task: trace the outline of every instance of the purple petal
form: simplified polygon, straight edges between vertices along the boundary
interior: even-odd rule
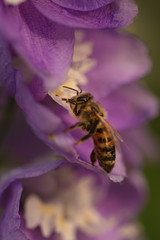
[[[42,131],[46,133],[46,134],[50,134],[54,132],[56,132],[57,129],[62,129],[62,124],[60,119],[49,110],[47,108],[35,101],[33,97],[27,88],[22,81],[21,76],[18,72],[17,76],[16,87],[16,92],[15,97],[18,104],[23,110],[27,116],[29,122],[33,125],[40,131]]]
[[[1,220],[0,225],[0,233],[3,238],[1,239],[14,240],[12,239],[21,240],[25,240],[29,239],[25,237],[23,233],[19,230],[20,224],[19,207],[19,203],[22,191],[22,187],[20,181],[19,183],[18,179],[22,179],[34,177],[39,176],[45,173],[54,169],[64,162],[61,158],[57,159],[54,155],[49,155],[47,159],[45,156],[45,161],[43,161],[43,157],[35,164],[32,163],[29,167],[26,166],[22,168],[18,168],[11,171],[7,174],[2,177],[0,184],[0,190],[1,204],[5,206],[4,209]],[[6,201],[7,198],[7,203]]]
[[[134,127],[141,124],[154,117],[158,114],[158,101],[155,96],[148,91],[143,87],[134,84],[130,84],[122,87],[108,96],[108,98],[102,100],[101,102],[104,107],[107,111],[108,113],[108,121],[118,130],[123,130]]]
[[[148,51],[144,44],[138,39],[132,35],[127,34],[123,32],[111,31],[86,31],[85,36],[85,40],[89,41],[93,43],[93,53],[91,57],[96,60],[97,64],[87,75],[89,81],[87,86],[84,86],[84,90],[93,93],[96,98],[99,99],[105,97],[114,90],[124,84],[132,82],[139,79],[147,73],[151,68],[151,62],[148,56]]]
[[[79,159],[78,155],[74,146],[74,141],[72,137],[67,134],[63,131],[64,127],[60,118],[52,111],[51,111],[45,106],[35,101],[35,100],[27,88],[24,84],[21,79],[21,77],[18,73],[17,78],[16,87],[17,85],[16,93],[15,97],[18,104],[23,110],[25,113],[28,121],[37,136],[43,141],[52,149],[60,154],[64,157],[70,162],[73,163],[77,163],[95,171],[97,171],[106,176],[108,175],[103,171],[92,166],[90,162],[88,163],[87,164],[86,159]],[[52,137],[52,133],[53,135],[53,140]],[[51,138],[48,136],[51,135]]]
[[[125,130],[139,125],[150,118],[156,115],[158,111],[158,104],[156,98],[149,92],[146,89],[134,84],[129,84],[123,86],[108,96],[105,100],[101,98],[101,103],[103,107],[107,110],[108,114],[108,121],[118,130]],[[86,141],[76,147],[79,155],[79,159],[78,162],[84,166],[95,171],[95,170],[107,176],[99,166],[95,167],[91,166],[90,155],[92,151],[94,146],[91,141]],[[126,174],[124,164],[121,158],[117,155],[115,166],[112,171],[108,176],[114,181],[122,181]],[[57,114],[63,119],[64,123],[68,126],[72,125],[74,120],[68,113],[60,108]],[[74,131],[70,134],[76,139],[75,141],[79,140],[81,136],[81,131]],[[124,141],[128,141],[124,137]]]
[[[147,128],[143,127],[137,127],[139,128],[130,129],[130,131],[124,131],[123,130],[122,135],[125,140],[127,144],[128,148],[127,148],[124,146],[123,150],[124,154],[124,158],[128,165],[129,164],[130,164],[132,168],[138,168],[143,166],[145,158],[146,159],[148,159],[152,161],[153,162],[158,158],[160,151],[159,153],[158,139],[157,142],[154,135],[153,137],[153,133]]]
[[[112,181],[117,182],[121,182],[126,176],[126,171],[124,163],[122,159],[121,152],[120,154],[118,150],[117,153],[117,155],[115,165],[110,174],[108,174],[99,166],[98,161],[96,165],[97,166],[92,166],[91,162],[90,155],[94,147],[94,144],[92,140],[90,139],[76,146],[76,149],[79,157],[76,157],[76,163],[77,163],[83,166],[88,169],[93,170],[91,171],[97,172],[107,178],[109,177]],[[61,107],[57,112],[56,110],[57,113],[61,118],[64,122],[67,127],[68,127],[74,124],[75,123],[74,119],[70,116],[68,112],[64,111],[61,111]],[[81,136],[85,134],[80,130],[74,130],[76,131],[72,131],[70,134],[75,140],[75,142],[79,140]]]
[[[44,87],[44,83],[43,80],[36,75],[37,76],[34,76],[32,80],[28,85],[30,91],[34,97],[34,98],[36,101],[40,101],[44,99],[46,97],[47,93],[47,92]]]
[[[117,151],[116,153],[117,157],[116,158],[115,165],[112,170],[108,175],[110,179],[114,182],[120,182],[124,180],[124,179],[127,175],[125,165],[123,160],[122,159],[122,154]]]
[[[129,176],[129,178],[124,180],[121,184],[119,184],[111,182],[108,191],[108,193],[105,200],[104,198],[103,201],[107,203],[107,207],[106,208],[105,204],[101,204],[100,209],[102,214],[110,216],[116,215],[120,217],[120,219],[127,218],[125,217],[135,216],[142,206],[146,201],[147,197],[147,188],[146,183],[144,179],[140,173],[136,172],[132,172]]]
[[[38,137],[43,141],[51,148],[57,152],[61,154],[71,162],[75,162],[76,160],[77,154],[74,147],[74,143],[72,138],[64,132],[64,126],[60,118],[52,111],[45,106],[44,106],[40,103],[35,101],[35,100],[29,91],[30,90],[26,87],[22,81],[20,74],[17,74],[16,89],[16,93],[15,97],[18,105],[22,108],[27,118],[27,120]]]
[[[15,92],[15,87],[16,89],[15,82],[15,76],[16,72],[13,67],[12,65],[12,61],[9,49],[7,44],[1,36],[0,37],[0,81],[1,81],[3,86],[8,93],[12,96],[14,96]]]
[[[64,0],[52,0],[53,3],[57,3],[56,4],[65,8],[74,9],[74,10],[87,11],[99,8],[104,6],[114,1],[115,0],[97,0],[99,1],[95,0],[66,0],[68,1]]]
[[[37,186],[39,190],[41,188],[35,183],[39,182],[43,182],[41,190],[45,191],[43,187],[48,183],[42,181],[44,176],[50,183],[50,178],[47,178],[47,175],[44,175],[58,166],[62,160],[57,160],[51,161],[51,156],[43,163],[33,164],[27,167],[22,168],[18,168],[12,171],[2,179],[0,188],[3,194],[2,198],[2,204],[4,199],[5,204],[7,205],[6,201],[6,197],[8,196],[8,202],[9,210],[5,211],[4,212],[2,227],[3,229],[3,224],[5,224],[5,228],[3,230],[4,236],[10,233],[10,228],[12,231],[12,238],[3,238],[9,240],[14,239],[14,235],[18,239],[26,239],[22,236],[19,234],[21,233],[18,229],[20,224],[19,209],[19,202],[22,190],[21,184],[17,179],[32,178],[34,179],[27,179],[26,184],[29,183],[32,191],[32,186]],[[102,213],[103,216],[117,216],[119,222],[125,219],[136,214],[145,198],[145,184],[141,176],[136,173],[131,174],[130,180],[125,180],[121,185],[109,182],[109,185],[96,175],[93,177],[97,178],[97,186],[100,191],[101,189],[103,194],[101,201],[97,205],[98,211]],[[24,228],[23,223],[23,215],[22,218],[22,223],[21,228],[26,234],[32,238],[34,236],[39,236],[39,231],[35,231],[34,234],[30,234],[30,232]],[[89,172],[81,168],[75,168],[79,177]],[[12,197],[4,194],[7,193],[14,187],[12,193]],[[42,176],[41,181],[37,181],[35,177]],[[7,190],[3,193],[3,192],[7,187]],[[5,219],[7,219],[7,223],[6,224]],[[24,182],[24,188],[25,186],[25,180]],[[91,173],[90,174],[95,175]]]
[[[38,10],[44,15],[52,20],[62,24],[67,25],[72,27],[93,28],[113,28],[125,26],[131,24],[133,19],[137,14],[137,7],[134,1],[133,0],[127,1],[129,0],[117,0],[103,7],[90,11],[78,11],[71,9],[61,7],[58,5],[48,0],[42,1],[44,0],[32,0],[32,1]]]
[[[21,165],[25,163],[28,163],[32,161],[38,156],[44,155],[44,154],[48,153],[49,149],[51,151],[44,143],[37,138],[30,127],[26,122],[23,113],[19,108],[14,105],[14,112],[12,115],[12,121],[6,134],[2,144],[1,145],[1,151],[5,153],[6,153],[7,157],[5,157],[5,161],[4,162],[5,166],[15,167],[16,164]]]
[[[3,204],[4,201],[4,207],[0,222],[0,239],[13,240],[13,239],[20,240],[27,240],[27,239],[23,233],[19,230],[20,224],[19,207],[19,203],[22,191],[22,187],[20,182],[18,181],[13,182],[11,185],[4,194],[4,195],[1,200],[2,204]]]
[[[2,32],[13,44],[15,48],[22,57],[27,61],[31,68],[33,68],[40,77],[45,80],[45,85],[47,88],[53,88],[57,87],[60,83],[64,81],[67,72],[72,60],[72,56],[73,48],[74,41],[73,30],[65,27],[49,20],[37,11],[30,1],[26,1],[26,2],[17,6],[4,6],[1,2],[0,17],[1,22],[0,27]]]
[[[88,142],[84,142],[84,144],[80,144],[77,148],[80,160],[76,162],[95,172],[98,172],[106,178],[108,178],[108,177],[114,182],[121,182],[127,176],[125,167],[121,154],[117,151],[115,164],[111,172],[108,174],[99,166],[98,161],[96,165],[97,166],[92,166],[91,162],[90,155],[94,147],[94,144],[90,141],[86,141]],[[83,164],[82,162],[83,160]]]
[[[32,163],[28,166],[17,168],[11,171],[7,174],[5,175],[1,178],[0,187],[0,195],[3,194],[4,190],[12,183],[16,180],[18,179],[22,179],[34,177],[39,176],[58,167],[58,166],[64,162],[65,161],[61,158],[56,156],[57,155],[52,154],[47,157],[45,155],[45,162],[43,156],[35,161],[36,162]]]

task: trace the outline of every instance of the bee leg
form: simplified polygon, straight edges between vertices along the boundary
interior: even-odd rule
[[[80,122],[77,122],[77,123],[65,129],[65,131],[70,131],[75,129],[75,128],[83,126],[84,124]]]
[[[95,149],[93,149],[90,156],[91,161],[93,166],[95,165],[97,159],[96,158],[96,154]]]
[[[79,138],[79,142],[78,140],[75,144],[76,145],[83,142],[87,140],[91,137],[92,137],[92,136],[95,132],[96,129],[99,122],[99,120],[97,120],[92,127],[89,132],[90,133],[86,135],[80,139]]]
[[[75,145],[76,145],[85,141],[89,139],[92,135],[93,134],[88,134],[83,137],[79,139],[80,140],[76,142]]]

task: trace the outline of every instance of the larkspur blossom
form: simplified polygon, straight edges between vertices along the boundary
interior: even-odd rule
[[[127,129],[137,128],[142,123],[156,115],[157,111],[157,102],[155,97],[145,88],[135,81],[141,78],[151,67],[151,63],[148,57],[146,48],[140,40],[126,33],[115,31],[91,31],[88,30],[78,33],[78,39],[76,44],[72,63],[68,71],[65,84],[74,87],[78,84],[87,92],[91,92],[96,100],[100,102],[108,114],[108,120],[120,133],[123,138],[123,130],[125,133],[125,140],[127,143]],[[16,70],[13,69],[9,52],[4,50],[4,45],[1,44],[7,61],[2,70],[2,81],[7,89],[11,90],[15,89],[15,98],[18,104],[23,110],[29,123],[38,137],[41,139],[55,151],[59,153],[72,163],[76,162],[96,171],[106,174],[99,166],[93,167],[90,162],[89,157],[94,145],[89,141],[76,147],[74,145],[74,138],[80,138],[80,132],[75,132],[71,135],[64,132],[65,128],[73,123],[74,119],[66,109],[70,110],[68,104],[63,104],[60,98],[70,96],[67,94],[74,94],[70,91],[66,91],[61,87],[54,91],[50,91],[48,95],[40,78],[36,75],[32,76],[32,80],[27,85],[27,81],[30,71],[24,67],[24,64],[15,65],[23,72],[23,77],[26,84],[23,83],[21,74]],[[113,181],[121,181],[126,175],[126,170],[124,164],[123,152],[117,154],[116,164],[109,176]],[[128,155],[132,154],[132,145]],[[16,63],[16,55],[12,60]],[[3,62],[3,51],[1,57]],[[132,164],[130,160],[128,165]],[[8,71],[4,71],[7,67]]]
[[[121,184],[113,182],[103,176],[85,168],[77,164],[68,164],[66,160],[46,146],[36,137],[24,120],[23,114],[15,104],[14,111],[10,111],[9,102],[11,101],[1,88],[0,102],[3,112],[7,109],[12,116],[11,122],[0,149],[0,157],[2,164],[0,182],[0,205],[2,208],[0,219],[0,239],[5,240],[43,240],[47,239],[54,240],[68,240],[93,239],[138,240],[143,239],[143,231],[141,226],[135,219],[137,215],[146,201],[146,184],[143,177],[137,168],[132,168],[128,176]],[[144,141],[144,149],[151,150],[151,141],[147,143]],[[135,143],[134,155],[139,151]],[[141,141],[146,140],[146,136],[141,135]],[[6,166],[13,169],[7,171]],[[4,120],[0,118],[1,124]]]
[[[133,0],[123,0],[89,1],[65,1],[51,1],[47,0],[43,1],[29,0],[25,1],[9,0],[0,0],[0,32],[3,37],[12,44],[13,47],[16,51],[29,65],[43,81],[46,89],[53,89],[65,80],[66,74],[71,63],[74,43],[74,32],[76,27],[87,28],[115,28],[129,25],[137,13],[137,7]]]
[[[35,133],[53,149],[61,154],[71,162],[78,162],[86,167],[96,169],[91,166],[89,158],[91,147],[89,141],[84,147],[86,155],[79,146],[75,150],[73,137],[64,133],[64,129],[72,120],[60,106],[53,107],[50,99],[47,93],[57,102],[65,107],[69,110],[69,106],[62,104],[61,97],[64,93],[59,89],[55,90],[62,83],[68,84],[72,86],[82,85],[84,91],[89,91],[95,96],[96,100],[100,101],[108,113],[108,120],[114,125],[117,130],[122,130],[130,128],[143,122],[156,114],[156,100],[145,90],[138,86],[131,85],[131,83],[146,73],[150,67],[150,62],[146,55],[146,50],[142,43],[137,39],[128,35],[115,31],[110,32],[106,30],[102,31],[91,30],[83,31],[79,36],[78,44],[74,45],[74,34],[76,27],[87,28],[112,28],[124,26],[130,24],[132,20],[137,13],[137,8],[134,1],[101,1],[97,2],[71,1],[67,3],[64,1],[41,1],[14,1],[1,1],[0,6],[0,11],[1,51],[1,80],[4,86],[11,95],[15,97],[18,104],[24,111],[28,121],[32,127]],[[116,181],[122,180],[126,173],[121,154],[118,154],[118,159],[110,177]],[[129,93],[134,87],[137,97],[143,95],[143,99],[149,103],[149,106],[145,106],[145,102],[141,100],[135,102]],[[6,39],[11,45],[11,50],[7,45]],[[60,91],[59,98],[54,95]],[[15,69],[11,66],[13,61]],[[73,47],[74,46],[74,53],[72,59]],[[97,170],[103,172],[97,166]],[[20,70],[21,74],[16,69]]]
[[[16,128],[12,129],[8,136],[9,140],[13,146],[10,151],[5,157],[5,167],[8,156],[8,161],[15,163],[15,158],[20,154],[18,164],[24,164],[24,159],[30,161],[29,165],[14,169],[7,174],[5,173],[0,182],[0,203],[3,209],[0,220],[0,238],[4,240],[24,240],[28,239],[33,240],[56,239],[67,240],[94,239],[133,240],[143,239],[141,228],[135,221],[136,216],[146,199],[146,187],[143,178],[136,168],[134,170],[132,161],[128,160],[126,155],[124,159],[129,166],[128,177],[120,184],[114,183],[100,175],[84,168],[76,163],[91,167],[84,162],[89,159],[90,144],[89,142],[76,151],[81,155],[78,159],[75,152],[73,139],[63,131],[65,127],[71,124],[74,120],[64,108],[52,100],[50,96],[46,94],[40,80],[35,77],[28,85],[23,83],[20,73],[12,67],[9,51],[4,51],[6,59],[4,66],[2,82],[6,89],[11,93],[15,88],[16,92],[15,97],[17,102],[25,112],[28,122],[39,137],[73,164],[66,164],[66,160],[63,157],[55,155],[50,149],[44,149],[45,154],[49,150],[49,154],[43,155],[42,143],[34,139],[33,134],[28,130],[23,132],[17,118],[15,121]],[[105,100],[108,99],[108,117],[112,113],[112,109],[118,104],[117,109],[119,108],[124,115],[126,111],[122,108],[127,100],[129,104],[125,105],[126,110],[130,109],[130,114],[133,113],[132,117],[125,115],[121,122],[117,121],[118,127],[122,132],[125,130],[127,140],[127,128],[133,128],[139,132],[135,127],[156,114],[157,108],[157,104],[155,98],[147,91],[137,84],[131,82],[135,80],[146,72],[150,66],[150,62],[146,57],[146,51],[143,47],[143,54],[139,60],[144,67],[143,70],[138,64],[134,65],[137,54],[133,48],[133,41],[130,42],[125,56],[121,54],[122,52],[115,51],[116,58],[118,53],[129,63],[128,70],[124,83],[117,81],[116,86],[110,84],[111,90],[107,88],[106,95],[99,96],[97,91],[93,91],[97,99],[105,105]],[[96,67],[96,56],[92,59],[88,58],[89,53],[94,53],[91,46],[88,54],[86,51],[86,45],[81,44],[77,50],[81,47],[81,54],[84,46],[84,54],[73,57],[74,61],[68,72],[68,78],[65,80],[70,84],[76,84],[80,83],[87,92],[87,88],[92,87],[91,81],[89,76],[85,77],[84,73],[91,68],[90,75]],[[114,32],[107,32],[107,38],[113,43],[113,36],[121,36],[123,41],[133,39],[128,36]],[[117,164],[116,168],[121,178],[126,174],[120,158],[117,158]],[[130,155],[136,154],[141,146],[137,146],[134,142],[137,136],[131,139],[134,148],[130,150]],[[62,88],[56,90],[55,95],[51,91],[49,94],[61,104],[61,97],[56,97],[57,92],[63,94]],[[139,46],[138,53],[143,46],[139,40],[135,39],[134,40]],[[116,181],[121,179],[114,173],[110,177]],[[133,67],[140,70],[136,76],[132,75],[136,71],[131,71]],[[132,93],[132,89],[136,89],[136,100],[134,101]],[[5,150],[9,143],[6,138],[3,148]],[[136,102],[143,93],[143,101]],[[42,155],[40,159],[34,159],[37,155],[37,153]],[[21,130],[22,141],[17,133]],[[14,149],[16,142],[16,138],[18,138],[17,149]],[[80,134],[77,133],[72,137],[79,138]],[[134,62],[127,61],[129,49],[129,60],[133,59]],[[115,121],[116,126],[115,115],[109,121]],[[3,103],[4,107],[6,103],[4,95]],[[150,147],[150,141],[144,148]],[[143,141],[143,133],[141,133],[141,141]],[[104,88],[105,80],[102,86],[98,86]],[[135,110],[128,106],[134,106]],[[10,79],[11,73],[14,78]],[[131,55],[131,45],[133,50]],[[97,76],[101,77],[100,72]],[[78,65],[77,59],[80,60]]]
[[[17,239],[33,239],[31,240],[57,239],[58,235],[62,239],[96,239],[105,239],[106,237],[120,239],[124,237],[130,240],[130,233],[136,240],[141,233],[137,227],[134,218],[139,211],[145,198],[145,185],[138,173],[132,175],[131,179],[125,181],[123,187],[121,185],[118,191],[118,184],[113,184],[94,173],[79,166],[66,164],[65,160],[55,154],[34,136],[28,125],[25,122],[22,114],[15,104],[14,113],[10,127],[0,148],[0,156],[2,161],[4,158],[4,168],[9,163],[9,167],[15,168],[6,174],[6,169],[1,177],[0,184],[1,193],[0,194],[0,204],[3,209],[0,220],[0,239],[4,240]],[[8,101],[7,97],[1,90],[1,103],[4,108]],[[132,193],[126,198],[128,190]],[[121,200],[125,195],[125,201]],[[15,165],[22,165],[16,168]],[[8,152],[8,145],[10,149]]]
[[[54,239],[68,240],[93,239],[129,239],[142,239],[142,233],[141,229],[135,221],[136,216],[144,202],[146,191],[145,183],[143,177],[137,172],[132,172],[129,179],[124,181],[122,185],[117,184],[110,181],[104,181],[101,176],[94,173],[82,167],[76,165],[64,164],[64,160],[53,155],[43,156],[42,161],[38,160],[36,164],[14,169],[1,178],[0,202],[3,209],[0,221],[0,235],[1,239],[13,240],[14,239],[20,240],[25,239],[35,240]],[[63,164],[57,169],[56,169],[59,164]]]
[[[2,85],[6,90],[16,101],[25,114],[25,117],[35,133],[46,145],[35,138],[30,130],[22,138],[21,147],[15,147],[19,125],[9,131],[9,141],[4,134],[6,129],[4,117],[0,118],[5,127],[0,129],[3,134],[0,140],[4,140],[0,150],[6,166],[8,159],[14,165],[23,165],[28,161],[28,165],[15,168],[2,176],[0,183],[0,203],[2,207],[2,212],[0,220],[0,239],[6,240],[42,240],[46,239],[75,240],[83,239],[142,240],[141,230],[134,219],[146,200],[146,185],[138,169],[142,165],[143,149],[146,154],[151,153],[148,149],[152,148],[145,128],[139,128],[144,123],[157,114],[157,100],[144,86],[136,81],[150,70],[151,64],[146,48],[140,40],[127,33],[108,29],[121,27],[130,24],[137,13],[137,7],[133,0],[111,0],[89,1],[26,0],[0,0],[0,72]],[[75,147],[74,143],[79,139],[82,133],[78,131],[66,134],[64,130],[75,122],[71,113],[70,106],[62,101],[63,97],[72,97],[74,93],[62,87],[66,85],[76,89],[79,85],[86,92],[91,92],[97,101],[99,101],[107,112],[107,119],[119,132],[129,146],[129,150],[122,146],[122,151],[117,151],[116,163],[111,173],[107,175],[98,165],[92,167],[89,156],[94,146],[91,140]],[[2,95],[2,105],[7,106],[1,111],[11,116],[13,100]],[[13,137],[12,133],[16,135],[13,146],[6,155],[6,147]],[[121,185],[110,181],[106,176],[117,183],[123,180]],[[140,142],[136,143],[139,135]],[[123,179],[127,174],[128,178]]]

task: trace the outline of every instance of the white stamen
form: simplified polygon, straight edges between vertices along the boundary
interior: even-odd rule
[[[22,3],[26,1],[27,0],[4,0],[5,4],[9,5],[7,4],[13,5],[17,5]]]
[[[139,239],[143,240],[143,235],[144,237],[142,226],[140,223],[129,223],[127,224],[122,226],[119,231],[119,236],[126,239],[130,240]]]
[[[77,230],[80,230],[89,236],[94,236],[99,235],[105,231],[110,230],[115,226],[116,222],[114,218],[106,219],[99,214],[95,207],[95,203],[98,199],[96,197],[100,195],[98,189],[93,185],[95,180],[90,176],[84,176],[80,178],[76,179],[75,173],[65,168],[65,176],[69,176],[69,181],[63,176],[64,172],[60,170],[56,170],[56,179],[59,179],[56,187],[54,184],[54,188],[58,189],[60,184],[61,188],[59,191],[52,191],[57,193],[47,202],[43,202],[40,197],[35,195],[31,195],[26,199],[24,207],[25,214],[24,215],[26,222],[26,228],[33,229],[39,226],[44,237],[50,237],[53,232],[57,233],[61,240],[75,240],[78,238],[76,236]],[[66,182],[70,184],[63,189],[62,185],[66,184]]]
[[[70,109],[69,105],[60,99],[65,98],[70,98],[74,96],[75,92],[68,89],[62,87],[62,86],[66,86],[79,90],[77,86],[80,85],[84,85],[88,82],[87,81],[86,73],[92,69],[95,65],[96,63],[95,59],[89,57],[93,51],[93,44],[90,42],[86,42],[82,43],[83,36],[82,32],[78,32],[76,35],[76,39],[74,49],[72,64],[68,72],[67,77],[65,81],[57,90],[53,92],[49,92],[49,95],[57,102],[64,107],[69,111],[70,111]]]

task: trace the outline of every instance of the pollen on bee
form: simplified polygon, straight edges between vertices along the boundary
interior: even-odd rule
[[[56,134],[51,133],[47,135],[49,136],[48,137],[49,141],[53,141],[55,139],[56,135]]]

